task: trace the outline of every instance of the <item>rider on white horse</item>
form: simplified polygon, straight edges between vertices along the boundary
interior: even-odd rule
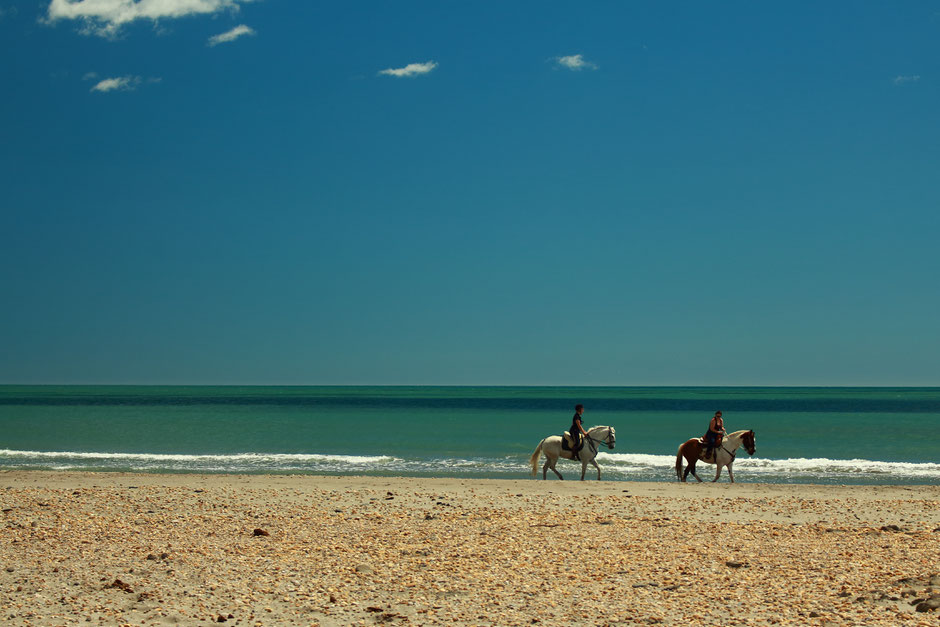
[[[575,413],[572,419],[572,424],[569,430],[572,441],[572,455],[573,459],[579,459],[578,452],[583,441],[583,436],[587,436],[587,432],[583,428],[582,423],[583,405],[578,403],[575,407]]]

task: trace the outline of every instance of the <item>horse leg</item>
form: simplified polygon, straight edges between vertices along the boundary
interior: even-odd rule
[[[690,471],[695,478],[698,482],[702,482],[702,479],[697,475],[696,466],[696,459],[692,459],[687,461],[689,462],[686,472],[686,477]]]
[[[557,475],[559,479],[563,480],[563,476],[558,472],[555,466],[558,458],[553,459],[547,456],[546,457],[546,462],[543,468],[543,479],[547,478],[546,477],[547,471],[549,468]]]
[[[735,482],[733,477],[732,466],[729,464],[727,467],[728,473],[730,478],[730,482],[733,483]]]
[[[591,458],[590,462],[597,470],[597,480],[600,481],[601,479],[601,471],[595,459]]]
[[[582,460],[582,470],[580,480],[584,482],[586,470],[588,462],[587,460]]]
[[[722,465],[716,463],[716,473],[715,477],[712,482],[717,482],[721,474]]]

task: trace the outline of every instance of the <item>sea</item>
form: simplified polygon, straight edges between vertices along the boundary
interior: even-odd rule
[[[727,430],[754,429],[757,449],[751,458],[740,448],[734,469],[737,481],[766,483],[940,485],[940,388],[688,387],[185,386],[36,386],[4,385],[0,387],[0,470],[106,471],[156,473],[222,473],[411,476],[533,480],[528,459],[541,440],[569,428],[576,403],[585,405],[584,426],[609,425],[616,428],[616,447],[602,450],[597,458],[605,481],[674,481],[678,444],[703,434],[714,411],[722,410]],[[581,465],[562,459],[557,466],[566,479],[578,479]],[[713,466],[699,465],[702,478],[713,478]]]

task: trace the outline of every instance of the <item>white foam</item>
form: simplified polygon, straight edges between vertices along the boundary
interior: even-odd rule
[[[254,453],[216,454],[175,454],[141,453],[79,452],[63,451],[55,452],[0,449],[0,461],[4,458],[50,460],[74,459],[78,460],[125,461],[164,463],[197,463],[204,462],[265,464],[333,462],[347,464],[379,464],[393,461],[397,458],[389,456],[368,456],[312,454]]]
[[[769,475],[815,475],[882,475],[912,478],[933,478],[940,479],[940,464],[934,463],[895,462],[858,459],[845,460],[822,458],[807,458],[769,459],[739,456],[734,463],[735,469],[746,469],[751,472]],[[601,453],[597,456],[599,461],[604,460],[625,471],[658,468],[671,471],[675,465],[675,456],[667,455],[625,454]]]
[[[183,454],[56,451],[33,451],[0,449],[0,467],[13,467],[65,469],[94,469],[199,472],[341,472],[345,471],[434,475],[528,476],[530,472],[527,457],[402,459],[388,455],[347,455],[280,453]],[[821,458],[764,459],[739,456],[734,469],[759,476],[766,481],[825,481],[842,478],[881,482],[895,480],[940,481],[940,463],[893,462],[856,459],[844,460]],[[638,479],[661,479],[674,476],[675,456],[637,453],[616,453],[600,452],[597,458],[605,476]],[[564,472],[564,467],[579,468],[577,464],[563,462],[559,469]]]

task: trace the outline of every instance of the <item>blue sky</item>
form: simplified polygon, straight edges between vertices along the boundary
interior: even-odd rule
[[[566,385],[940,385],[940,254],[940,2],[724,3],[680,2],[479,2],[339,3],[219,0],[0,1],[0,345],[0,383],[508,384]]]

